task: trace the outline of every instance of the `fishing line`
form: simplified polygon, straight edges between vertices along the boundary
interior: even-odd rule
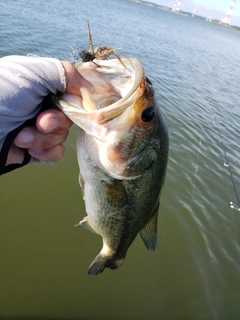
[[[196,180],[198,169],[200,154],[202,145],[202,139],[201,136],[199,140],[198,149],[196,163],[194,175]],[[196,185],[194,182],[193,186],[192,195],[192,200],[193,200],[195,193]]]
[[[209,104],[212,114],[218,134],[221,145],[224,155],[225,159],[224,166],[226,166],[228,168],[232,183],[235,193],[238,204],[239,205],[237,205],[232,202],[229,203],[230,207],[235,210],[240,211],[240,199],[237,190],[233,175],[231,167],[227,154],[226,150],[220,130],[218,123],[216,118],[212,107],[210,103]]]

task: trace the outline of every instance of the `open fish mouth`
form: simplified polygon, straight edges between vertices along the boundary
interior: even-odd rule
[[[79,63],[75,65],[77,69],[94,87],[94,93],[86,88],[81,88],[81,97],[69,94],[63,94],[60,100],[57,101],[58,107],[76,124],[84,130],[90,135],[101,141],[105,141],[106,132],[107,128],[103,125],[116,118],[130,106],[143,94],[145,78],[143,65],[138,59],[132,58],[121,58],[121,63],[118,59],[104,60],[95,60],[91,62]]]

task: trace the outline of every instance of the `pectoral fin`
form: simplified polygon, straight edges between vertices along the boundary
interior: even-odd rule
[[[92,232],[96,233],[96,232],[90,224],[88,220],[88,217],[87,216],[82,219],[84,220],[81,220],[77,225],[76,223],[75,227],[81,227],[86,229]]]
[[[106,198],[109,204],[114,207],[122,207],[126,205],[128,201],[127,196],[127,194],[124,186],[121,181],[117,180],[115,180],[111,183],[104,181],[102,181],[103,186],[104,184],[105,190]]]
[[[151,147],[147,147],[147,151],[146,153],[146,148],[136,156],[128,161],[127,168],[136,173],[136,174],[140,174],[145,170],[149,170],[152,166],[156,160],[157,156],[157,155],[156,151],[152,148]]]
[[[156,248],[157,242],[157,221],[158,215],[159,203],[158,203],[154,212],[154,213],[151,218],[148,222],[140,232],[141,237],[144,243],[148,250],[153,250],[153,252]]]

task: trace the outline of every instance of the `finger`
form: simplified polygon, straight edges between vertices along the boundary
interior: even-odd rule
[[[61,61],[62,64],[65,71],[66,81],[66,93],[74,94],[79,96],[81,95],[80,90],[81,86],[82,87],[88,88],[91,92],[94,92],[94,86],[78,72],[78,71],[70,62],[66,61]]]
[[[36,122],[36,126],[39,131],[43,133],[51,133],[49,132],[56,133],[62,133],[67,132],[72,125],[72,121],[64,115],[65,114],[60,111],[55,109],[51,109],[44,111],[38,115]]]
[[[63,143],[66,139],[68,135],[68,132],[60,133],[59,134],[53,133],[42,133],[38,131],[35,127],[25,127],[17,136],[14,141],[15,145],[21,148],[34,149],[47,149]]]
[[[33,157],[38,159],[42,161],[49,162],[55,162],[61,159],[63,156],[65,152],[65,148],[63,144],[59,144],[61,145],[57,145],[51,148],[41,150],[35,149],[28,149],[28,153]]]

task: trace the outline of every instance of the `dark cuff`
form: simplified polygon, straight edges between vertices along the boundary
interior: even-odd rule
[[[27,151],[27,149],[23,149],[24,151],[24,160],[22,164],[11,164],[7,166],[5,166],[6,163],[9,150],[15,138],[22,129],[27,126],[31,126],[35,124],[36,118],[28,120],[27,121],[17,128],[9,133],[6,138],[3,144],[2,149],[0,155],[0,175],[4,174],[26,165],[30,161],[31,157]]]
[[[24,159],[22,164],[11,164],[7,166],[5,166],[9,150],[15,138],[22,129],[27,126],[35,126],[36,124],[36,119],[39,114],[40,113],[54,106],[54,97],[58,97],[62,94],[61,93],[57,93],[57,95],[53,96],[54,95],[50,94],[44,98],[40,106],[41,108],[38,114],[33,118],[28,120],[21,125],[17,128],[9,133],[8,134],[3,144],[2,149],[0,153],[0,175],[7,173],[16,169],[24,166],[29,163],[29,162],[32,158],[29,154],[27,150],[28,149],[23,149],[24,151]]]

